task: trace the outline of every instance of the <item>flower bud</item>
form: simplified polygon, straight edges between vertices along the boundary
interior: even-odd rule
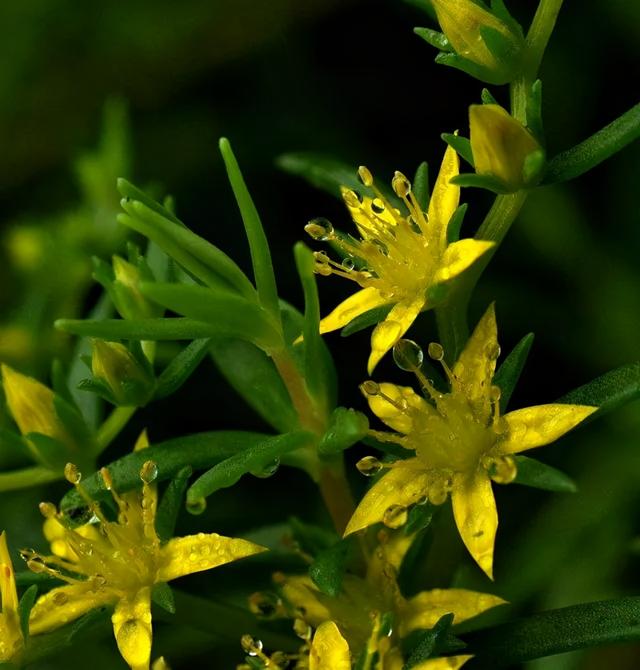
[[[112,260],[114,276],[113,288],[116,307],[123,318],[128,319],[148,318],[156,315],[154,308],[139,289],[139,283],[143,278],[138,267],[118,256],[114,255]]]
[[[468,72],[480,80],[494,84],[504,84],[514,79],[521,66],[524,43],[524,39],[517,23],[509,17],[500,18],[472,0],[431,0],[443,33],[456,54],[443,54],[440,60]]]
[[[476,173],[483,176],[488,176],[500,182],[505,192],[513,192],[533,185],[540,179],[544,166],[544,151],[532,133],[500,106],[495,104],[472,105],[469,112],[470,126],[470,139]]]
[[[153,391],[154,385],[154,380],[150,371],[144,367],[126,347],[119,343],[97,340],[93,340],[91,365],[94,381],[103,386],[107,390],[110,400],[120,406],[142,406],[148,402]]]

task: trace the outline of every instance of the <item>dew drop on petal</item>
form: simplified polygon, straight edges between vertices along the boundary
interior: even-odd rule
[[[350,272],[354,269],[355,265],[354,261],[351,257],[347,257],[345,258],[344,258],[341,264],[345,271]]]
[[[394,361],[399,368],[406,371],[414,371],[421,368],[424,358],[423,350],[417,343],[409,339],[401,339],[393,346],[393,357]]]
[[[365,456],[357,462],[356,466],[360,473],[368,477],[373,476],[381,470],[383,466],[379,459],[373,456]]]
[[[408,513],[407,509],[404,505],[394,504],[387,508],[388,509],[384,512],[383,521],[384,525],[392,529],[397,529],[404,525],[408,519]]]

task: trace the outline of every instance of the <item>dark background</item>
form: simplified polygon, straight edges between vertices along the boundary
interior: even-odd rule
[[[112,226],[118,199],[110,177],[88,186],[78,175],[78,158],[97,145],[105,101],[116,98],[128,103],[131,161],[116,156],[113,165],[141,184],[176,197],[178,216],[249,269],[249,257],[240,221],[216,148],[219,136],[230,137],[269,236],[282,298],[302,305],[291,250],[310,217],[326,216],[344,230],[351,225],[340,202],[275,168],[275,158],[284,152],[306,150],[331,154],[353,165],[367,164],[380,181],[388,181],[396,168],[410,175],[426,159],[435,175],[444,147],[440,132],[467,131],[467,106],[479,99],[481,85],[462,73],[433,64],[434,50],[411,33],[414,25],[432,25],[426,13],[399,0],[268,0],[201,0],[80,3],[69,0],[22,0],[0,7],[0,22],[5,28],[0,61],[0,221],[5,231],[0,272],[0,300],[5,318],[0,334],[0,357],[45,378],[51,355],[67,356],[70,342],[49,330],[53,318],[78,314],[90,307],[98,293],[90,288],[88,255],[95,253],[107,258],[122,242]],[[609,369],[638,359],[640,215],[637,203],[638,146],[628,148],[578,181],[535,191],[483,280],[472,303],[473,321],[495,299],[503,351],[508,351],[526,332],[535,331],[537,340],[512,406],[548,402]],[[632,550],[638,527],[640,420],[636,406],[631,406],[539,453],[540,459],[565,469],[581,485],[578,495],[564,496],[514,487],[497,491],[501,520],[496,556],[496,591],[515,602],[510,615],[637,592],[638,557]],[[624,0],[574,2],[566,2],[541,72],[549,155],[574,145],[637,102],[640,5]],[[200,430],[265,428],[206,361],[181,393],[140,413],[105,456],[108,461],[126,452],[140,427],[147,426],[154,441]],[[297,472],[280,472],[270,480],[244,480],[237,488],[217,494],[203,518],[184,517],[181,528],[246,534],[261,525],[280,523],[292,513],[309,520],[323,519],[312,485]],[[0,495],[0,520],[15,547],[38,543],[36,502],[45,496],[56,499],[65,489]],[[364,379],[369,333],[343,340],[336,333],[327,338],[340,372],[340,403],[364,409],[355,387]],[[208,637],[195,635],[186,654],[179,626],[157,626],[158,649],[169,654],[174,667],[218,667],[224,653]],[[424,578],[427,585],[445,586],[453,578],[472,587],[491,589],[445,532],[439,562],[432,559]],[[626,647],[556,657],[528,664],[534,670],[567,670],[603,667],[635,668],[640,649]],[[251,570],[240,566],[210,576],[184,579],[184,589],[204,586],[214,598],[234,581],[258,588]],[[466,235],[471,236],[492,200],[483,192],[467,191]],[[351,288],[334,278],[320,278],[321,303],[326,314]],[[40,231],[40,262],[25,260],[19,231]],[[412,329],[411,337],[426,344],[436,334],[429,313]],[[95,667],[120,667],[106,635]],[[513,0],[509,8],[527,25],[536,3]],[[378,377],[407,382],[387,360],[379,367]],[[83,646],[65,655],[64,668],[80,662],[89,649]],[[240,659],[239,646],[231,644],[228,667]],[[464,568],[454,576],[450,566],[460,560]],[[504,89],[492,90],[506,105]],[[62,667],[62,659],[45,667]]]

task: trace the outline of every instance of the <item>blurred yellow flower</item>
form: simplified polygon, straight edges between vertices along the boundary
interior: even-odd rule
[[[47,536],[52,539],[52,555],[43,557],[31,551],[24,552],[29,568],[36,572],[46,572],[66,581],[67,585],[52,590],[38,599],[30,615],[30,629],[33,634],[45,633],[81,616],[93,608],[108,605],[115,605],[112,621],[118,647],[125,661],[135,670],[148,670],[152,643],[151,610],[151,591],[155,584],[165,583],[185,575],[213,568],[264,551],[265,548],[244,540],[203,533],[171,539],[162,545],[155,529],[157,494],[153,481],[157,475],[157,467],[150,459],[141,467],[142,490],[119,494],[113,489],[110,475],[106,467],[101,470],[104,485],[110,491],[119,511],[118,521],[109,521],[102,512],[98,503],[89,498],[80,484],[81,473],[69,463],[64,474],[85,499],[97,522],[74,530],[51,503],[41,503],[40,509],[47,520]],[[145,447],[147,443],[144,436],[136,447]]]
[[[416,366],[414,370],[431,403],[409,388],[387,383],[365,382],[362,386],[372,412],[397,433],[376,432],[378,439],[394,442],[415,453],[413,457],[388,464],[389,471],[372,486],[358,506],[345,531],[346,536],[382,520],[395,528],[406,516],[406,508],[414,503],[429,500],[434,504],[442,504],[451,495],[456,524],[463,540],[472,556],[487,575],[492,578],[494,546],[498,519],[491,483],[510,483],[516,476],[517,470],[513,455],[554,442],[595,411],[596,407],[564,404],[548,404],[512,411],[500,417],[500,390],[492,381],[499,352],[495,314],[493,304],[482,318],[452,370],[443,361],[444,353],[440,345],[433,343],[429,348],[430,357],[441,361],[450,383],[450,393],[440,393]]]
[[[448,244],[448,225],[459,204],[460,187],[450,183],[450,179],[460,173],[457,153],[448,147],[433,191],[427,213],[423,212],[406,177],[396,171],[392,184],[396,195],[403,201],[409,213],[403,214],[389,202],[375,186],[370,171],[362,166],[358,172],[364,185],[373,189],[377,197],[360,199],[353,190],[343,189],[343,197],[362,239],[335,235],[331,224],[317,220],[308,224],[305,228],[313,238],[331,242],[347,255],[342,264],[332,261],[324,252],[316,252],[316,273],[323,275],[335,274],[354,281],[362,288],[343,302],[320,322],[320,332],[325,333],[341,328],[358,316],[374,308],[393,305],[385,319],[375,327],[371,339],[371,352],[368,363],[369,373],[409,328],[420,312],[435,306],[439,289],[463,272],[494,245],[490,242],[466,239]]]
[[[24,642],[20,624],[20,619],[18,611],[18,599],[13,568],[6,541],[6,534],[4,530],[0,535],[0,602],[1,606],[0,619],[0,663],[18,661],[24,647]]]

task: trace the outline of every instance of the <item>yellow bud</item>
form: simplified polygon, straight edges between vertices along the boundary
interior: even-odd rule
[[[33,378],[22,374],[3,364],[1,367],[4,392],[9,410],[20,431],[24,435],[31,433],[39,433],[64,443],[69,442],[70,438],[55,410],[54,403],[55,396],[52,390]]]
[[[477,174],[495,177],[509,190],[515,191],[527,186],[531,179],[525,172],[526,161],[529,156],[538,154],[542,157],[542,148],[532,134],[518,121],[499,105],[490,104],[486,105],[471,105],[469,112],[471,145],[475,167]]]
[[[431,0],[441,28],[457,55],[475,64],[477,71],[472,74],[485,81],[495,84],[506,84],[515,77],[519,69],[524,43],[522,36],[513,30],[512,27],[472,0]]]
[[[116,300],[116,306],[123,317],[132,319],[149,317],[153,315],[153,310],[151,306],[139,289],[139,284],[142,278],[139,269],[132,264],[118,256],[114,255],[112,259],[113,268],[116,285],[120,284],[120,289],[124,289],[126,296],[120,295],[118,300]]]
[[[92,372],[93,376],[107,386],[116,402],[121,405],[141,405],[147,401],[151,382],[150,376],[138,361],[125,346],[119,343],[96,340],[92,340]]]

